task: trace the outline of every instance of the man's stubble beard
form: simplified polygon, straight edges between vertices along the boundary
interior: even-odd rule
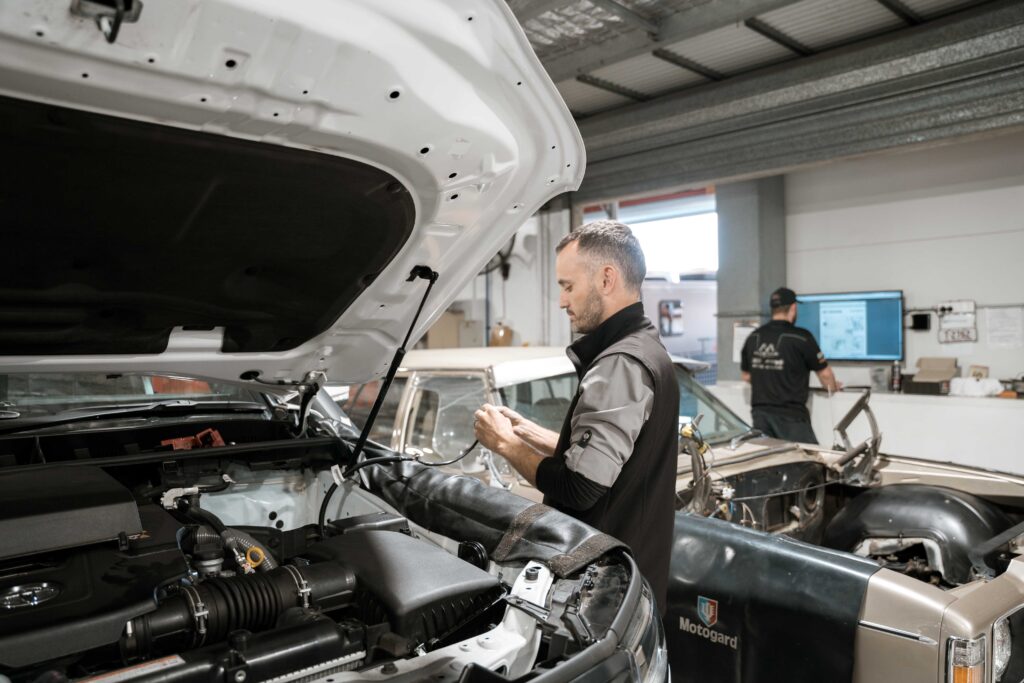
[[[582,309],[576,312],[576,319],[572,326],[574,332],[581,334],[588,334],[598,327],[602,323],[603,307],[601,297],[596,288],[592,287],[584,300]]]

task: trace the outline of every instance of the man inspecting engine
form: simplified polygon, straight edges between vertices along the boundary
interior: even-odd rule
[[[628,544],[639,567],[652,586],[660,608],[664,611],[674,524],[679,390],[673,366],[655,327],[644,314],[639,292],[647,270],[640,244],[627,226],[613,221],[597,221],[568,234],[556,248],[556,273],[560,291],[559,306],[567,311],[573,331],[584,335],[567,348],[581,382],[559,433],[545,429],[507,408],[485,405],[476,412],[475,431],[481,445],[506,458],[517,471],[544,494],[544,502]]]

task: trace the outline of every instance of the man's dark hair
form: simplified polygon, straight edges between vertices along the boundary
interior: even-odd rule
[[[583,226],[565,236],[556,247],[557,254],[572,242],[577,242],[577,248],[580,252],[604,260],[613,262],[623,274],[626,285],[634,290],[639,291],[646,275],[646,264],[644,255],[639,243],[628,226],[613,220],[598,220]]]

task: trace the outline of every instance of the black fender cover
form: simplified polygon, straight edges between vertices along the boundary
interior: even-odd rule
[[[494,561],[503,562],[537,560],[547,565],[557,577],[564,578],[578,571],[608,552],[627,548],[622,542],[564,513],[504,490],[488,486],[474,478],[449,474],[414,462],[403,462],[390,465],[367,468],[370,489],[415,523],[455,540],[480,542]]]
[[[878,564],[849,554],[814,546],[783,536],[771,535],[724,521],[680,512],[676,516],[665,628],[673,680],[729,682],[782,681],[790,683],[852,680],[857,619],[870,577],[879,570]]]

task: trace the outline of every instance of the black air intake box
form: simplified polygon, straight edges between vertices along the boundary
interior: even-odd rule
[[[415,643],[425,643],[442,636],[468,618],[489,605],[502,594],[496,577],[427,542],[394,531],[355,531],[328,540],[310,549],[309,556],[313,561],[333,560],[352,569],[356,574],[359,590],[369,592],[383,608],[394,632]]]

